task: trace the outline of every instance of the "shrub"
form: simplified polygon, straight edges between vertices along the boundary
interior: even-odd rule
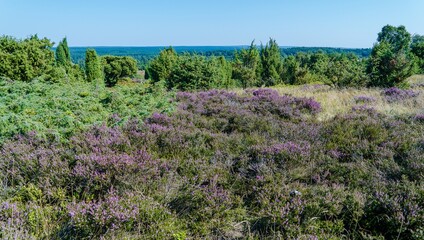
[[[2,116],[0,120],[0,143],[18,134],[25,134],[35,130],[39,136],[48,137],[57,137],[64,141],[77,132],[86,129],[96,123],[100,123],[115,113],[125,117],[121,120],[121,124],[132,117],[144,118],[150,115],[152,111],[165,112],[171,111],[173,104],[169,102],[172,92],[168,93],[162,83],[151,84],[147,83],[128,86],[117,86],[115,90],[107,88],[98,88],[94,85],[86,82],[58,83],[54,84],[35,81],[30,83],[0,79],[0,112]]]
[[[136,60],[130,57],[110,56],[103,56],[102,59],[104,73],[105,81],[106,86],[111,87],[115,86],[119,79],[127,77],[133,77],[137,72],[137,64]]]
[[[19,40],[6,36],[0,37],[0,76],[19,81],[29,81],[46,73],[53,68],[54,60],[54,52],[50,49],[53,45],[50,40],[45,38],[41,39],[36,35],[35,35],[23,40]]]

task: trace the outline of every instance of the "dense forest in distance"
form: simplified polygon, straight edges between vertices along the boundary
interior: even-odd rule
[[[158,47],[128,47],[100,46],[98,47],[69,47],[73,62],[83,64],[87,48],[92,48],[96,50],[97,54],[101,56],[105,55],[126,56],[132,57],[138,61],[138,65],[142,68],[147,65],[148,62],[158,55],[162,51],[167,47],[156,46]],[[183,53],[198,54],[206,56],[223,56],[228,60],[233,59],[235,51],[250,48],[246,45],[244,46],[177,46],[173,47],[177,53]],[[343,48],[321,47],[286,47],[282,46],[280,50],[283,57],[295,55],[300,52],[311,53],[315,53],[319,51],[322,51],[328,54],[331,53],[353,53],[359,57],[364,58],[368,57],[371,53],[371,48]]]

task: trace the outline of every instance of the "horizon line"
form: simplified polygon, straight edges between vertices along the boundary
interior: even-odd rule
[[[126,48],[124,47],[132,48],[130,47],[137,48],[164,48],[171,47],[175,48],[188,47],[248,47],[251,45],[161,45],[137,45],[104,45],[92,46],[76,45],[72,45],[74,46],[69,46],[69,48],[109,48],[113,47],[120,48],[118,47]],[[281,48],[323,48],[344,49],[372,49],[372,47],[347,47],[325,46],[278,46]],[[262,45],[256,45],[255,46],[259,47]],[[55,48],[57,47],[52,47]]]

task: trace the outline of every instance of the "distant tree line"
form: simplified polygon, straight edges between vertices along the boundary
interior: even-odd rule
[[[288,84],[294,85],[314,83],[322,83],[337,87],[355,87],[378,86],[383,87],[400,86],[404,84],[404,80],[413,74],[424,72],[424,37],[419,35],[411,36],[403,26],[396,27],[388,25],[383,27],[372,50],[369,58],[365,58],[351,52],[327,52],[320,50],[305,53],[301,52],[283,57],[281,49],[273,38],[266,45],[256,46],[253,41],[249,48],[239,50],[234,53],[234,58],[230,60],[220,57],[207,58],[198,55],[178,54],[171,48],[166,49],[150,62],[147,68],[148,76],[154,81],[165,81],[168,87],[187,90],[217,88],[240,87],[244,88]]]
[[[366,58],[370,56],[372,48],[344,48],[322,47],[288,47],[286,48],[282,48],[281,50],[283,57],[292,56],[296,55],[299,53],[313,53],[322,52],[328,54],[336,54],[338,53],[353,54],[359,57],[360,58]]]
[[[388,25],[383,27],[372,50],[358,49],[353,52],[349,49],[319,48],[290,48],[284,49],[280,48],[275,40],[271,39],[264,45],[257,46],[253,41],[249,47],[230,52],[226,50],[218,52],[221,56],[216,56],[214,51],[206,52],[201,54],[193,53],[177,53],[173,47],[164,49],[156,57],[144,59],[142,64],[132,57],[128,56],[114,56],[110,55],[98,56],[94,49],[85,49],[85,62],[74,62],[65,37],[56,47],[52,52],[53,43],[45,38],[41,39],[36,35],[20,40],[7,36],[0,37],[0,76],[15,80],[30,81],[35,78],[45,81],[76,81],[83,80],[112,87],[121,79],[135,76],[138,69],[145,69],[147,78],[155,82],[163,81],[168,88],[187,90],[240,87],[244,88],[288,84],[294,85],[314,83],[324,83],[335,87],[362,86],[380,86],[384,87],[401,86],[406,78],[415,73],[424,73],[424,36],[417,35],[411,36],[404,26],[395,27]],[[298,50],[309,50],[306,52],[295,52]]]
[[[159,54],[162,49],[158,47],[96,47],[95,49],[98,55],[103,56],[107,55],[122,56],[128,56],[136,59],[138,68],[145,69],[149,62],[159,55]],[[366,58],[370,56],[371,52],[371,48],[358,49],[354,48],[342,48],[320,47],[281,47],[280,52],[283,57],[291,56],[301,52],[308,53],[315,53],[321,51],[328,54],[335,53],[352,53],[356,55],[360,58]],[[243,46],[238,47],[233,47],[236,49],[209,49],[209,47],[175,47],[174,49],[177,53],[181,53],[193,55],[201,55],[207,57],[222,56],[227,60],[234,60],[236,51],[247,47]],[[83,47],[71,47],[70,49],[72,61],[83,67],[85,62],[85,54],[87,49]]]

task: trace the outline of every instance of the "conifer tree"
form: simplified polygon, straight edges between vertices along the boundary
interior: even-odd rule
[[[268,86],[272,86],[277,84],[281,82],[280,74],[282,73],[282,60],[279,46],[278,45],[275,40],[271,38],[265,47],[261,46],[261,52],[262,74],[261,73],[262,80],[262,85]]]
[[[62,41],[62,43],[65,54],[66,61],[69,63],[72,63],[71,56],[67,41],[67,40],[66,36]]]
[[[403,84],[404,80],[413,74],[416,70],[416,66],[414,57],[410,50],[411,36],[404,26],[394,27],[395,26],[386,25],[378,35],[377,43],[373,47],[371,55],[368,61],[367,70],[371,79],[369,86],[390,87]]]
[[[88,82],[94,82],[100,80],[102,77],[102,73],[100,61],[99,57],[97,55],[96,51],[93,49],[87,49],[86,51],[85,66],[86,78]]]
[[[58,45],[56,49],[56,61],[59,66],[67,67],[67,66],[71,65],[71,58],[69,48],[68,46],[66,36]]]
[[[171,47],[170,47],[161,51],[159,55],[156,58],[151,61],[147,69],[147,71],[151,79],[156,82],[162,80],[168,80],[170,76],[172,68],[173,68],[176,63],[177,65],[178,57],[178,56],[175,50]]]
[[[259,51],[253,41],[248,49],[243,49],[239,52],[235,52],[235,59],[233,63],[233,78],[237,80],[241,85],[244,88],[256,86],[258,83],[258,79],[260,79],[261,69],[260,63],[261,64]]]

